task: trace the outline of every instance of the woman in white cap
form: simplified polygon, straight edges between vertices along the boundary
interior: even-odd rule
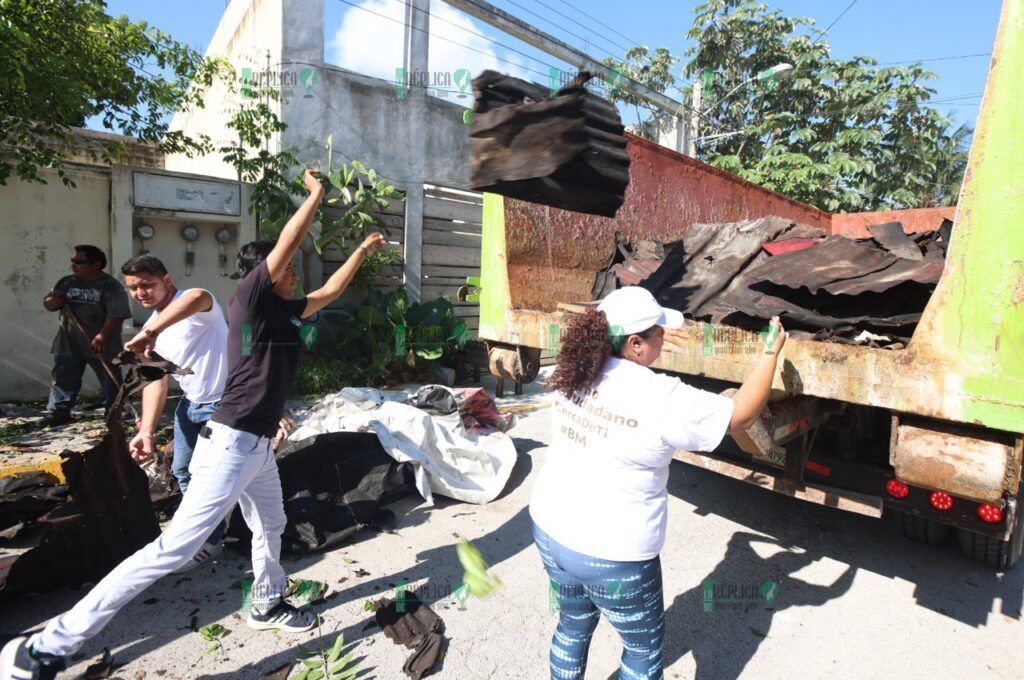
[[[574,319],[564,335],[558,361],[550,382],[555,394],[552,441],[544,467],[537,480],[530,507],[535,539],[559,606],[560,617],[550,651],[551,677],[563,680],[584,677],[588,647],[600,614],[604,614],[623,640],[620,678],[661,678],[664,612],[659,554],[664,543],[667,519],[667,480],[674,449],[709,451],[717,447],[726,433],[749,428],[765,406],[785,334],[777,318],[772,319],[765,350],[741,387],[731,398],[690,387],[674,377],[656,373],[647,367],[659,357],[666,331],[683,325],[682,313],[661,307],[646,289],[627,286],[608,295],[599,306]]]

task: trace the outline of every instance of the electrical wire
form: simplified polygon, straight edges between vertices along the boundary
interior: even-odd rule
[[[819,31],[820,35],[812,44],[812,47],[825,37],[829,30],[836,25],[836,24],[859,0],[853,0],[823,31]]]
[[[487,53],[436,34],[435,37],[464,48],[495,59],[503,63],[518,67],[550,79],[551,73],[546,74],[501,58],[492,53]],[[356,4],[350,0],[341,0],[339,1],[356,8],[404,26],[405,22],[374,11]],[[647,87],[625,74],[621,74],[623,78],[638,86]],[[541,32],[527,24],[526,28],[539,37],[546,37]],[[477,35],[486,39],[495,44],[508,48],[500,43],[482,34],[476,33]],[[545,62],[529,57],[538,63],[547,65],[551,68],[562,72],[558,68]],[[471,0],[466,0],[471,4],[486,12],[486,8]],[[684,103],[679,103],[682,108],[689,111],[693,111],[692,107]],[[717,126],[716,122],[706,118],[708,124]],[[413,27],[414,29],[429,34],[428,30]],[[404,0],[397,0],[402,4],[409,6],[409,3]],[[644,108],[651,110],[651,105],[643,104]],[[419,8],[412,7],[416,11],[427,12]],[[697,111],[698,115],[705,117],[704,113]],[[678,111],[672,111],[673,114],[678,114]],[[442,21],[450,23],[440,17]]]
[[[534,0],[539,4],[562,17],[572,22],[587,31],[627,52],[630,48],[621,45],[592,30],[583,24],[547,4],[541,0]],[[566,33],[589,43],[589,39],[580,35],[573,33],[564,27],[524,7],[513,0],[508,0],[511,4],[515,5],[552,25]],[[618,55],[595,45],[599,49],[614,58],[619,59]]]
[[[482,55],[542,76],[546,78],[550,78],[550,73],[544,73],[502,58],[491,52],[485,52],[442,36],[436,34],[432,37],[437,38]],[[405,27],[405,22],[369,9],[348,0],[338,0],[344,3],[373,15],[389,20]],[[419,28],[409,26],[413,29],[430,35],[430,31]]]
[[[484,34],[473,31],[452,21],[446,19],[436,14],[431,13],[427,10],[416,7],[406,0],[395,0],[399,3],[409,8],[429,15],[431,20],[438,20],[456,27],[465,32],[488,41],[503,48],[520,55],[535,62],[551,68],[558,68],[553,65],[519,50],[513,47],[500,42]],[[507,63],[514,64],[513,62],[505,62]]]
[[[587,14],[582,10],[566,0],[558,0],[562,3],[574,9],[581,14],[589,18],[600,25],[616,34],[635,46],[641,46],[639,42],[626,36],[614,28]]]
[[[965,59],[968,58],[987,57],[991,56],[992,52],[988,52],[984,53],[977,53],[952,56],[917,59],[880,63],[876,66],[882,66],[906,64],[940,61]]]

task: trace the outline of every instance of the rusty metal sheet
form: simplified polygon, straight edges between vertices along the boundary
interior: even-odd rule
[[[874,240],[886,250],[896,256],[905,259],[919,261],[924,258],[924,254],[916,243],[905,232],[900,222],[888,222],[869,226],[868,230]]]
[[[860,241],[837,236],[833,236],[812,247],[779,255],[763,261],[760,265],[745,272],[744,278],[752,282],[764,280],[793,288],[806,287],[813,293],[824,290],[834,295],[855,295],[866,292],[882,292],[905,281],[934,284],[939,280],[943,267],[942,258],[935,257],[920,261],[905,260],[892,254],[868,241]]]
[[[732,222],[774,215],[812,226],[828,228],[830,214],[794,200],[626,132],[630,162],[630,183],[626,191],[623,204],[614,218],[586,215],[506,198],[503,203],[505,250],[509,281],[509,303],[512,308],[553,312],[559,302],[589,300],[594,275],[608,258],[617,231],[621,231],[630,243],[648,240],[669,243],[680,239],[691,224],[700,223]]]
[[[894,419],[890,456],[897,478],[909,484],[929,489],[946,491],[952,495],[981,502],[1001,503],[1004,493],[1016,493],[1019,476],[1019,461],[1015,460],[1013,440],[1002,437],[996,433],[944,423],[935,423],[917,419]]]

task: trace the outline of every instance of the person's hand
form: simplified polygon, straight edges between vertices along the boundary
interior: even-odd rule
[[[102,355],[105,348],[105,336],[101,333],[97,333],[90,342],[90,347],[93,353],[97,355]]]
[[[279,422],[279,428],[272,442],[272,449],[277,450],[280,445],[288,436],[294,428],[294,420],[287,414],[282,416]]]
[[[694,341],[695,337],[689,327],[685,326],[677,329],[665,329],[663,338],[665,344],[680,350],[686,350]]]
[[[384,248],[388,243],[382,233],[378,232],[373,232],[365,238],[360,247],[363,248],[367,255],[369,255],[379,251]]]
[[[321,194],[324,192],[324,188],[319,178],[320,171],[316,168],[307,168],[303,175],[303,183],[305,187],[310,193],[311,195],[318,192]]]
[[[56,311],[62,308],[66,305],[67,301],[66,295],[54,293],[44,298],[44,307],[49,311]]]
[[[129,445],[130,456],[138,463],[142,464],[152,460],[154,456],[153,433],[145,432],[139,432],[131,441]]]
[[[765,353],[777,356],[781,351],[787,339],[787,334],[782,326],[779,316],[773,316],[770,322],[768,332],[765,341]]]
[[[138,334],[125,344],[125,349],[131,352],[143,354],[147,359],[151,359],[151,352],[155,347],[156,339],[158,334],[144,328]]]

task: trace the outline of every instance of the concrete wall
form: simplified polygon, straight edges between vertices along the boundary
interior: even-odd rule
[[[404,101],[399,101],[393,82],[350,72],[324,62],[324,10],[322,0],[233,0],[226,10],[205,55],[223,57],[240,72],[245,66],[263,72],[269,52],[271,77],[283,84],[273,105],[288,129],[271,143],[271,150],[293,149],[301,162],[327,166],[326,138],[332,134],[336,165],[355,158],[405,189],[406,185],[428,183],[468,189],[469,139],[461,117],[472,99],[465,99],[466,107],[412,90]],[[240,94],[234,94],[221,82],[205,93],[206,108],[176,114],[169,128],[193,134],[205,133],[221,143],[231,142],[225,127],[231,112],[245,101]],[[235,171],[215,154],[201,158],[167,157],[167,169],[232,178]],[[308,86],[296,80],[314,70],[314,81]],[[416,158],[423,157],[422,168],[417,167]]]
[[[282,27],[285,0],[232,0],[227,6],[206,52],[207,56],[223,56],[240,77],[246,67],[258,73],[266,69],[269,62],[272,71],[280,68],[282,57]],[[246,100],[238,82],[228,83],[218,80],[204,94],[205,107],[177,112],[169,126],[170,131],[185,131],[191,135],[207,134],[217,147],[233,143],[237,140],[225,126],[230,117]],[[223,161],[221,154],[216,152],[202,157],[168,156],[166,162],[167,169],[232,179],[238,179],[234,168]],[[319,9],[322,24],[322,1],[308,0],[303,3],[302,14]],[[280,117],[280,102],[272,101],[270,105]],[[277,150],[280,142],[273,139],[271,149]]]
[[[40,173],[49,183],[44,185],[13,181],[0,188],[0,237],[5,245],[0,250],[0,271],[4,271],[3,294],[0,298],[0,317],[5,321],[0,326],[0,400],[19,401],[45,397],[49,388],[49,377],[52,366],[50,348],[57,326],[57,314],[46,311],[42,305],[43,297],[61,277],[70,273],[70,260],[75,245],[92,244],[105,250],[109,261],[112,257],[110,225],[110,171],[76,167],[71,174],[78,187],[70,190],[62,185],[55,172],[44,171]],[[98,384],[88,371],[86,391],[98,391]]]
[[[126,259],[142,252],[142,244],[134,233],[134,227],[144,220],[156,228],[156,236],[146,244],[150,252],[164,260],[179,286],[209,288],[224,308],[236,282],[221,274],[218,258],[220,248],[212,236],[218,227],[230,225],[236,238],[226,246],[229,273],[234,271],[233,263],[239,244],[255,238],[255,224],[246,211],[251,190],[243,185],[235,215],[135,206],[132,181],[135,173],[168,177],[168,186],[184,188],[185,204],[176,208],[186,207],[189,197],[210,186],[209,178],[177,175],[145,168],[68,166],[77,187],[72,190],[63,186],[55,172],[44,171],[45,185],[14,181],[0,187],[0,270],[5,272],[0,300],[0,358],[0,401],[24,401],[45,398],[48,393],[52,363],[49,349],[56,330],[57,315],[42,309],[42,298],[62,276],[70,274],[70,260],[75,244],[93,244],[107,252],[107,272],[120,279],[119,268]],[[196,224],[201,238],[194,243],[195,263],[191,277],[184,274],[185,241],[179,236],[182,225]],[[133,302],[133,318],[140,325],[150,315]],[[88,371],[84,388],[85,393],[99,390],[95,380]],[[132,322],[123,325],[124,335],[134,335]]]
[[[290,127],[283,133],[284,146],[296,149],[303,162],[318,162],[323,168],[327,165],[326,138],[332,134],[335,166],[355,158],[404,189],[415,183],[428,183],[463,189],[469,189],[469,144],[467,128],[461,120],[466,107],[413,90],[405,101],[398,101],[394,84],[384,80],[365,76],[324,64],[319,72],[319,79],[310,98],[295,97],[284,105],[285,120]],[[413,145],[423,145],[423,167],[418,173],[413,168]]]

